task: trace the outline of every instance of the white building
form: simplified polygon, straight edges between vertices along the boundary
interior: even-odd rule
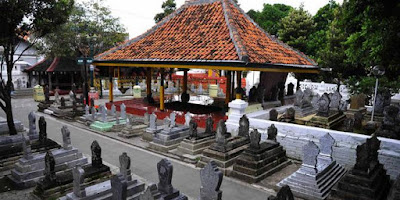
[[[21,41],[14,55],[14,61],[18,59],[19,57],[19,59],[15,64],[12,70],[12,78],[14,86],[15,89],[22,88],[27,88],[29,78],[27,73],[23,72],[24,70],[25,69],[37,63],[41,58],[38,54],[37,49],[33,47],[31,47],[24,52],[23,52],[30,44],[28,41],[24,40],[22,41]],[[2,70],[2,78],[5,82],[6,81],[8,80],[7,75],[7,68],[5,63],[4,62],[1,70]],[[2,52],[1,54],[0,56],[2,56]]]

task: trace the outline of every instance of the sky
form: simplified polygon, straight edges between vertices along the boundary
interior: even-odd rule
[[[153,26],[155,25],[154,19],[153,19],[156,14],[162,12],[161,4],[164,0],[104,0],[105,5],[110,9],[114,17],[119,17],[121,22],[129,34],[129,38],[135,37],[145,32]],[[238,0],[239,3],[242,9],[246,12],[251,9],[258,10],[262,9],[264,3],[272,4],[279,3],[285,4],[294,7],[299,7],[303,2],[305,10],[309,11],[313,15],[322,7],[327,4],[330,0]],[[185,0],[176,0],[177,8],[178,8],[184,4]],[[340,3],[344,0],[335,0],[336,2]]]

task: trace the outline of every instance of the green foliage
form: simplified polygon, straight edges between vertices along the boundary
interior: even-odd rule
[[[351,94],[358,94],[363,93],[371,96],[375,93],[374,92],[376,81],[375,77],[368,76],[360,77],[352,76],[347,79],[346,84]],[[379,78],[378,92],[390,92],[391,94],[398,93],[398,92],[400,88],[400,77],[395,81],[390,80],[386,77]]]
[[[95,55],[113,47],[124,40],[127,35],[124,28],[120,23],[118,18],[114,18],[111,14],[111,10],[103,5],[103,0],[98,1],[90,0],[84,2],[81,4],[76,4],[68,21],[55,32],[46,36],[39,45],[40,50],[49,57],[63,56],[68,57],[75,57],[83,55],[88,56]]]
[[[315,28],[315,25],[311,15],[301,7],[298,9],[292,9],[286,17],[282,18],[281,23],[281,29],[278,30],[279,39],[291,46],[307,54],[307,44],[309,37],[313,32]]]
[[[162,19],[170,14],[176,10],[176,5],[175,0],[166,0],[162,5],[162,9],[165,10],[161,13],[156,14],[156,16],[154,18],[155,22],[157,23],[162,20]]]
[[[293,7],[282,4],[264,4],[262,11],[256,11],[251,9],[247,14],[261,27],[265,30],[272,35],[276,35],[278,32],[279,27],[280,29],[280,22],[282,18],[286,17],[289,13],[290,10],[294,8],[291,8]]]

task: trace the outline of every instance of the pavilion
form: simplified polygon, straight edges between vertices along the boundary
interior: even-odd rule
[[[109,102],[113,101],[112,89],[114,69],[125,68],[142,68],[146,74],[147,94],[146,101],[152,101],[151,84],[151,77],[156,69],[161,75],[160,98],[160,110],[164,110],[164,75],[171,69],[184,70],[182,101],[186,102],[190,99],[187,90],[187,70],[195,68],[202,69],[223,70],[227,80],[225,104],[230,103],[233,92],[232,85],[235,81],[234,75],[236,72],[236,99],[242,99],[241,79],[243,71],[256,71],[276,73],[318,73],[319,69],[316,62],[302,53],[292,48],[266,32],[260,27],[237,5],[231,0],[189,0],[181,7],[165,18],[148,31],[141,35],[96,56],[93,63],[104,71],[108,69],[110,81],[110,89]]]

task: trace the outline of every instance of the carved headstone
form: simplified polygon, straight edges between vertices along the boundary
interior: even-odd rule
[[[397,124],[396,119],[398,116],[399,110],[400,109],[395,106],[386,106],[384,110],[384,117],[382,125],[382,128],[388,130],[394,130],[394,129]]]
[[[265,88],[263,85],[259,84],[257,90],[257,100],[259,103],[263,103],[264,102]]]
[[[86,105],[85,108],[85,117],[88,117],[90,114],[90,109],[88,105]]]
[[[117,125],[121,124],[120,123],[120,117],[118,113],[117,112],[115,116],[116,124]]]
[[[31,150],[30,140],[29,139],[27,140],[23,133],[21,133],[22,141],[23,157],[27,160],[31,159],[33,158]]]
[[[227,128],[224,120],[220,120],[218,123],[216,133],[216,143],[221,146],[226,145],[227,141],[225,136],[227,132]]]
[[[163,119],[163,123],[164,127],[169,128],[170,128],[171,124],[171,121],[169,117],[168,116]]]
[[[268,140],[275,141],[276,143],[276,138],[278,131],[274,124],[272,124],[268,129]]]
[[[296,96],[294,106],[302,107],[301,106],[304,95],[303,91],[299,89],[300,90],[297,90],[295,94]]]
[[[348,103],[347,101],[340,101],[339,107],[339,111],[342,112],[343,112],[347,111]]]
[[[86,196],[86,192],[84,186],[83,187],[84,180],[85,176],[84,178],[85,171],[80,166],[76,165],[73,169],[73,192],[75,196],[81,198]]]
[[[357,158],[356,159],[356,163],[354,167],[355,170],[358,170],[362,171],[367,172],[369,168],[369,149],[368,144],[367,142],[360,145],[358,145],[356,151]]]
[[[105,105],[102,105],[100,108],[101,116],[101,120],[102,122],[106,122],[107,120],[107,109]]]
[[[289,186],[288,185],[284,185],[278,192],[276,197],[272,196],[268,197],[268,200],[294,200],[294,197],[292,192]]]
[[[77,102],[78,101],[74,100],[72,102],[72,107],[73,111],[77,111]]]
[[[189,112],[188,111],[185,115],[185,126],[189,126],[189,124],[191,120],[191,113]]]
[[[49,88],[49,87],[47,84],[44,89],[45,101],[47,104],[50,100],[50,96],[49,91],[50,93]]]
[[[250,90],[249,93],[249,97],[248,99],[249,103],[254,102],[256,102],[257,98],[257,89],[254,85]]]
[[[311,102],[311,103],[313,107],[317,107],[319,99],[320,99],[320,95],[318,94],[317,94],[313,96]]]
[[[75,93],[71,90],[69,93],[70,101],[76,100],[75,97]]]
[[[44,116],[41,116],[39,119],[39,141],[42,142],[42,143],[47,141],[47,124],[45,119]]]
[[[91,117],[93,121],[97,119],[96,118],[97,111],[95,107],[91,107]]]
[[[115,104],[112,104],[111,106],[110,115],[114,116],[116,113],[116,108]]]
[[[112,197],[113,200],[126,200],[127,198],[127,186],[128,186],[127,182],[122,176],[118,175],[114,175],[111,179],[111,183]]]
[[[334,110],[339,110],[340,102],[342,98],[342,96],[338,91],[334,91],[336,92],[332,93],[329,95],[330,101],[329,107]]]
[[[279,114],[277,110],[275,109],[271,109],[269,112],[269,117],[271,121],[277,121],[278,117],[278,113]]]
[[[122,103],[120,107],[120,115],[121,119],[126,119],[127,118],[126,115],[126,107],[124,103]]]
[[[126,152],[123,152],[119,157],[120,169],[120,173],[126,180],[130,180],[129,179],[131,173],[130,169],[131,165],[131,160],[129,156],[128,156]]]
[[[98,168],[103,166],[102,162],[101,153],[101,148],[97,141],[95,140],[94,140],[91,145],[92,161],[92,167]]]
[[[146,112],[144,115],[144,124],[148,125],[150,122],[150,117],[149,113]]]
[[[294,94],[294,84],[293,83],[289,83],[287,89],[288,87],[287,92],[287,96],[290,96]]]
[[[189,136],[192,138],[197,138],[198,134],[197,136],[198,132],[197,134],[197,124],[193,119],[190,121],[189,128]]]
[[[373,134],[371,138],[367,139],[367,143],[369,143],[369,149],[370,147],[369,153],[370,167],[370,171],[374,169],[372,168],[376,166],[375,165],[379,163],[378,156],[379,155],[378,151],[380,148],[380,143],[381,143],[378,139],[376,134]]]
[[[70,136],[70,132],[67,126],[63,126],[61,129],[63,141],[63,147],[65,150],[69,150],[72,149],[71,141]]]
[[[60,101],[60,96],[58,92],[58,90],[56,90],[55,93],[55,102],[58,106],[61,102]]]
[[[47,181],[48,183],[52,183],[56,180],[55,167],[55,160],[53,155],[51,151],[47,151],[46,155],[45,156],[45,167],[44,172],[45,178],[44,176],[44,181]]]
[[[239,123],[239,131],[238,136],[244,137],[245,138],[249,138],[249,131],[250,127],[249,120],[246,115],[244,115],[240,118]]]
[[[213,132],[213,128],[214,124],[213,120],[211,116],[209,116],[206,121],[206,125],[205,132],[207,134],[209,134]]]
[[[303,101],[306,100],[310,102],[311,102],[313,94],[313,92],[310,88],[306,88],[303,93],[304,94],[303,99]]]
[[[65,98],[63,97],[61,97],[60,104],[63,109],[66,105],[65,102]]]
[[[303,164],[301,165],[308,167],[312,169],[315,174],[317,171],[317,156],[318,156],[320,151],[318,147],[314,142],[310,141],[303,147]]]
[[[30,112],[28,116],[29,122],[29,130],[28,135],[35,135],[37,134],[36,125],[36,114],[35,116],[34,112]]]
[[[350,104],[350,109],[356,109],[363,108],[365,105],[365,100],[367,97],[365,94],[361,93],[362,94],[354,95],[352,96],[350,100],[351,101]]]
[[[354,128],[360,129],[362,128],[362,124],[363,118],[364,117],[362,113],[361,112],[358,112],[354,113]]]
[[[218,168],[218,167],[214,161],[210,161],[204,168],[200,170],[201,185],[200,194],[200,200],[221,200],[222,198],[222,191],[220,191],[221,184],[223,179],[223,174]]]
[[[147,187],[145,191],[139,196],[139,200],[155,200],[152,194],[150,186],[148,187]]]
[[[159,191],[165,194],[172,194],[174,190],[172,183],[173,167],[171,163],[166,159],[164,158],[159,162],[157,163],[157,167],[159,179],[158,188]]]
[[[383,95],[380,93],[378,93],[376,97],[374,108],[376,114],[383,114],[384,108],[384,103],[385,99]]]
[[[172,112],[170,115],[170,128],[172,128],[176,126],[176,116],[175,112]]]
[[[149,121],[150,125],[149,127],[152,129],[157,129],[157,124],[156,123],[157,117],[154,112],[150,115],[150,123]]]
[[[255,129],[250,133],[250,148],[257,149],[261,148],[260,147],[261,135],[258,131],[259,130]]]
[[[346,118],[343,123],[344,129],[344,131],[349,132],[353,132],[354,130],[354,125],[355,119],[353,118]]]
[[[292,107],[291,107],[287,109],[286,110],[284,117],[285,119],[293,121],[295,118],[295,112],[296,112],[294,108]]]
[[[335,142],[334,138],[328,133],[326,134],[320,138],[320,154],[325,155],[331,157],[333,152],[333,146]]]
[[[318,111],[317,115],[320,116],[326,117],[330,115],[329,114],[330,106],[329,108],[330,103],[330,99],[328,94],[326,93],[324,93],[318,101]]]

